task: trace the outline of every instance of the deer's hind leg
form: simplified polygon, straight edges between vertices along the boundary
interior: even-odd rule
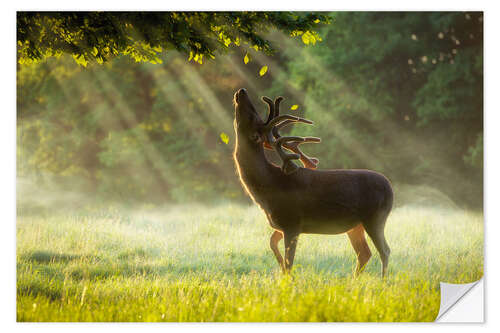
[[[363,271],[372,254],[368,245],[366,241],[365,234],[365,230],[362,224],[359,225],[352,229],[347,232],[350,241],[356,253],[357,257],[357,264],[356,269],[354,275],[357,276]]]
[[[285,267],[283,258],[279,250],[278,245],[278,244],[283,237],[283,233],[277,230],[275,230],[271,236],[270,241],[270,246],[283,272],[285,272]]]
[[[372,240],[380,255],[381,260],[382,264],[382,277],[384,277],[387,271],[390,253],[390,249],[385,237],[384,231],[386,219],[388,214],[385,214],[363,224],[367,233]]]

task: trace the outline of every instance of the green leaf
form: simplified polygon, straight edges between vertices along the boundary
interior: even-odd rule
[[[302,38],[303,43],[307,45],[310,43],[309,36],[306,32],[305,34],[303,34],[301,38]]]
[[[292,105],[290,109],[293,110],[297,110],[299,106],[296,104],[294,105]]]
[[[314,31],[306,31],[301,37],[304,44],[308,45],[311,44],[315,45],[317,41],[318,42],[322,41],[321,37]]]
[[[250,60],[248,53],[246,53],[244,59],[243,60],[246,65]]]
[[[201,54],[197,53],[196,55],[195,53],[193,60],[198,63],[201,64],[203,63],[202,58],[203,60],[203,54]]]
[[[227,51],[233,43],[237,46],[246,44],[248,48],[267,53],[275,51],[269,40],[261,36],[261,32],[274,28],[287,33],[302,32],[311,27],[319,20],[323,23],[329,23],[328,15],[319,14],[303,16],[288,12],[283,12],[278,15],[267,13],[259,14],[251,12],[206,12],[202,14],[195,12],[172,13],[172,17],[153,13],[141,13],[97,12],[90,14],[75,15],[69,12],[59,13],[45,13],[41,16],[33,15],[28,12],[18,12],[18,21],[24,23],[18,25],[18,52],[21,63],[35,62],[62,52],[74,53],[73,48],[67,48],[67,43],[76,45],[78,39],[88,42],[78,46],[76,61],[82,66],[86,66],[86,62],[100,57],[103,62],[121,54],[129,55],[138,62],[147,62],[154,54],[174,50],[187,54],[192,61],[196,54],[202,54],[210,58],[219,51]],[[44,30],[35,37],[27,35],[26,31],[38,31],[42,25]],[[146,32],[144,36],[133,32],[140,26]],[[199,35],[199,31],[206,31],[202,39]],[[108,28],[109,22],[113,22],[113,29]],[[195,62],[203,63],[199,56]],[[245,36],[244,42],[237,36]],[[211,42],[214,36],[218,43]],[[84,23],[80,22],[80,17],[84,17]],[[165,35],[165,31],[176,31]],[[116,31],[124,32],[117,36]],[[160,63],[156,59],[153,63]],[[80,59],[82,54],[85,59]],[[32,59],[28,62],[25,58]]]
[[[83,55],[77,55],[73,54],[73,57],[76,63],[84,67],[86,67],[88,63],[88,62]]]
[[[226,133],[222,132],[220,135],[221,140],[227,145],[229,142],[229,137]]]
[[[261,76],[265,75],[268,69],[268,66],[266,65],[264,66],[260,69],[259,74]]]
[[[314,36],[308,31],[307,31],[302,35],[302,39],[303,43],[307,45],[311,43],[314,44],[315,44],[316,40]]]

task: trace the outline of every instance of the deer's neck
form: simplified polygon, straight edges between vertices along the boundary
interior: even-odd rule
[[[241,181],[245,189],[248,193],[255,201],[259,201],[259,193],[269,187],[272,182],[272,175],[275,167],[270,164],[266,159],[262,145],[257,146],[247,142],[237,137],[237,139],[234,154],[234,158]]]

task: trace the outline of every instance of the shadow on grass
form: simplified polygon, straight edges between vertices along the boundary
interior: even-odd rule
[[[76,281],[85,280],[104,280],[114,277],[125,278],[139,276],[146,278],[153,278],[164,277],[179,278],[186,275],[214,276],[229,275],[237,278],[250,273],[267,274],[280,269],[272,254],[257,255],[253,254],[236,254],[226,255],[218,252],[214,253],[204,254],[203,258],[195,259],[191,258],[184,260],[172,260],[166,259],[159,262],[147,262],[152,258],[147,255],[147,251],[135,249],[129,252],[122,252],[113,258],[100,258],[69,254],[61,254],[43,251],[34,252],[21,257],[30,263],[36,264],[33,268],[42,273],[46,278],[59,280],[68,277]],[[350,256],[321,255],[296,259],[294,267],[297,271],[313,271],[331,275],[340,278],[351,276],[356,263],[354,258]],[[373,256],[365,272],[379,274],[379,259]],[[82,262],[74,261],[80,259],[97,259]],[[26,264],[18,263],[18,270]]]
[[[75,260],[84,258],[84,255],[64,254],[47,251],[36,251],[22,256],[21,259],[31,262],[41,263],[60,262],[66,263]]]
[[[27,269],[27,274],[18,279],[17,290],[17,295],[45,296],[52,300],[60,299],[67,288],[76,288],[80,281],[105,281],[109,279],[123,279],[140,277],[146,281],[158,278],[165,278],[173,281],[177,281],[195,276],[197,281],[211,281],[215,279],[238,279],[250,274],[267,275],[280,272],[273,254],[256,255],[252,254],[233,254],[229,256],[217,252],[207,255],[211,260],[207,260],[205,256],[198,261],[193,260],[151,263],[135,261],[123,253],[112,259],[89,262],[72,262],[72,260],[81,259],[83,256],[36,251],[26,256],[28,263],[18,263],[18,270]],[[326,277],[339,278],[351,278],[355,263],[355,259],[350,256],[324,255],[300,257],[294,266],[297,274],[316,272]],[[364,274],[378,275],[380,271],[380,261],[377,256],[373,256]],[[69,279],[77,284],[66,285],[65,279]],[[135,259],[143,253],[132,252]],[[43,274],[41,275],[33,274],[34,270]],[[36,265],[32,266],[31,262],[36,261]]]

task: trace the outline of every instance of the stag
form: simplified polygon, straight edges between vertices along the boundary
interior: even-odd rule
[[[264,211],[270,225],[274,230],[270,240],[270,246],[283,272],[287,273],[292,269],[298,237],[301,233],[312,234],[347,234],[357,256],[355,275],[361,273],[371,256],[371,252],[365,237],[365,231],[372,240],[380,256],[382,264],[382,277],[386,274],[390,252],[384,233],[385,224],[393,204],[393,192],[389,180],[381,174],[371,170],[317,170],[318,159],[309,157],[298,148],[300,144],[321,142],[317,137],[280,136],[279,131],[284,126],[297,123],[314,124],[306,119],[289,115],[279,115],[279,105],[283,98],[279,97],[273,101],[267,97],[261,98],[269,106],[269,115],[265,123],[259,116],[250,100],[246,89],[240,89],[234,94],[235,116],[234,125],[236,136],[234,158],[242,186],[255,203]],[[274,150],[282,161],[281,168],[268,161],[264,152],[265,148]],[[278,248],[279,242],[284,238],[285,253],[284,260]],[[300,160],[304,167],[297,166],[292,160]]]

